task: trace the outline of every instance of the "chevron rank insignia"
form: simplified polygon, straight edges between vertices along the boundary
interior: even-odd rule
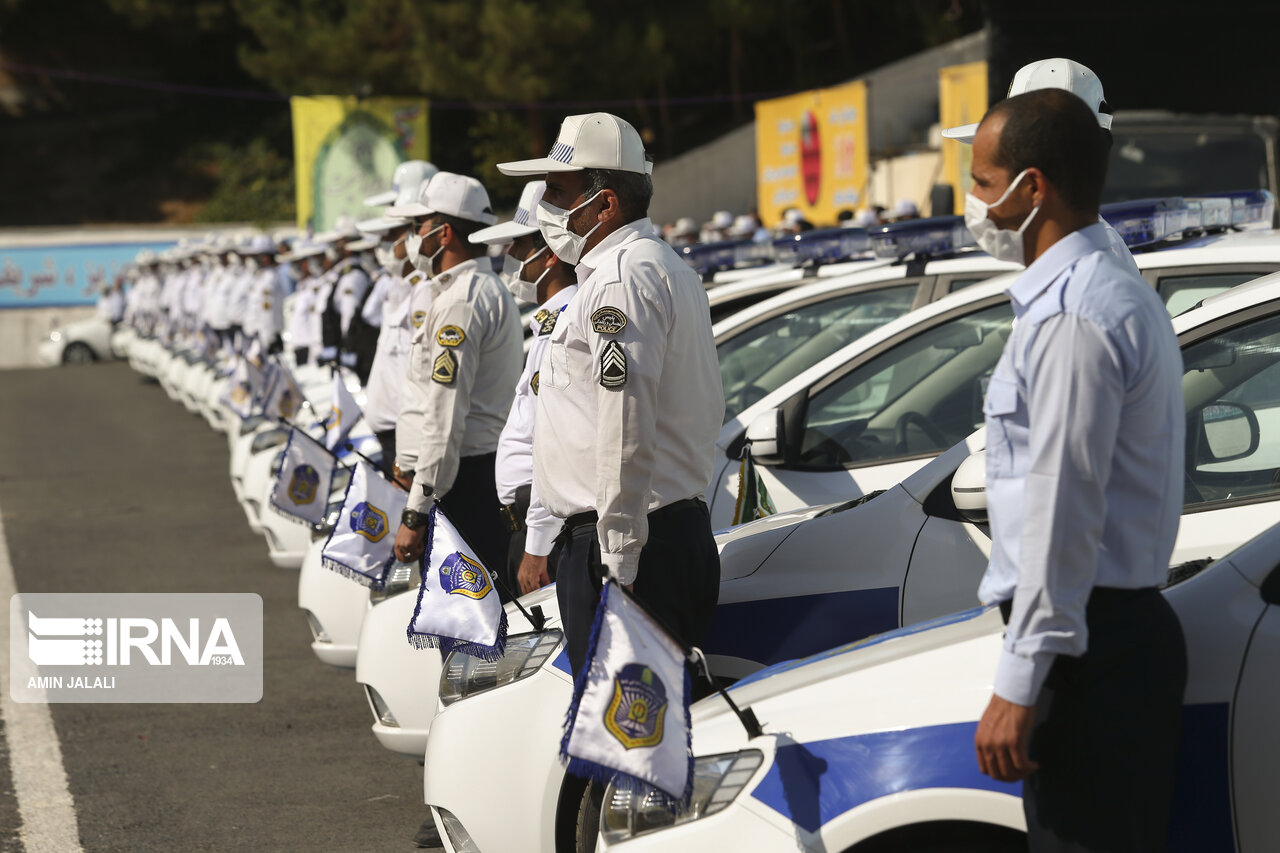
[[[619,343],[615,340],[609,342],[602,353],[600,365],[600,384],[606,388],[617,388],[625,385],[627,377],[627,361],[625,353]]]
[[[457,347],[465,341],[466,337],[465,332],[459,327],[455,325],[445,325],[438,330],[436,337],[437,341],[441,346],[448,347]]]
[[[625,314],[620,309],[610,306],[606,306],[596,310],[591,316],[592,327],[595,332],[605,335],[613,335],[619,333],[627,326],[628,320]]]
[[[433,381],[441,384],[450,385],[456,380],[457,359],[451,349],[445,349],[434,361],[432,376]]]
[[[540,371],[537,371],[532,377],[530,381],[530,387],[535,396],[539,394],[540,376]]]
[[[540,314],[546,314],[537,321],[541,324],[537,335],[542,336],[550,334],[555,328],[560,311],[553,312],[543,310]]]

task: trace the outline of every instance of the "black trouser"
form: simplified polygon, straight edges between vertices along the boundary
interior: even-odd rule
[[[649,513],[649,537],[641,553],[633,594],[686,644],[698,644],[708,628],[717,603],[720,578],[720,563],[705,502],[690,498]],[[557,569],[557,594],[570,663],[576,674],[586,661],[588,642],[603,579],[596,525],[587,518],[580,523],[566,525],[552,553]]]
[[[306,365],[308,362],[310,348],[305,346],[301,347],[295,347],[294,352],[296,364],[300,367]]]
[[[506,565],[509,531],[501,522],[495,482],[495,452],[473,456],[465,456],[460,459],[458,472],[452,487],[440,503],[448,517],[489,571],[501,573]],[[500,591],[500,597],[504,602],[509,599]]]
[[[1088,648],[1082,657],[1057,656],[1039,696],[1029,755],[1041,768],[1024,782],[1023,797],[1031,852],[1100,851],[1127,853],[1165,850],[1173,791],[1187,663],[1183,635],[1176,614],[1155,588],[1134,590],[1095,587],[1087,605]]]
[[[382,449],[383,470],[389,477],[393,475],[393,468],[396,456],[396,431],[394,427],[393,428],[375,433],[375,436],[379,442]]]

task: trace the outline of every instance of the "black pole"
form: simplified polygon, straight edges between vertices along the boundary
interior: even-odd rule
[[[410,490],[395,479],[387,477],[381,466],[373,460],[354,448],[353,442],[348,441],[344,443],[344,448],[353,453],[373,467],[378,475],[406,493]]]

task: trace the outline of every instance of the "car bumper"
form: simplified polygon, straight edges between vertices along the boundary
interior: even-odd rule
[[[45,340],[37,348],[37,355],[41,364],[47,366],[55,366],[60,364],[64,347],[64,343],[60,341]]]
[[[320,555],[325,540],[311,542],[303,558],[299,575],[298,604],[306,612],[313,637],[312,649],[319,659],[329,665],[344,668],[356,668],[358,645],[362,626],[368,606],[368,589],[323,566]]]
[[[407,640],[406,629],[412,620],[417,601],[417,588],[390,597],[367,610],[360,629],[356,665],[356,679],[364,688],[374,717],[373,734],[384,747],[390,750],[420,758],[424,753],[438,705],[438,688],[442,666],[442,656],[437,649],[415,649]],[[377,705],[379,700],[390,716],[386,720]]]

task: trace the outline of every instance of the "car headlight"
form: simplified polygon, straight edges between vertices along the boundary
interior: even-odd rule
[[[313,525],[312,541],[327,538],[337,525],[344,502],[343,495],[339,494],[336,499],[331,499],[327,505],[324,521],[317,525]]]
[[[60,342],[63,338],[63,334],[61,330],[55,330],[51,331],[49,335],[49,340],[53,342]]]
[[[408,590],[415,584],[421,582],[418,573],[418,565],[414,563],[403,563],[396,561],[392,565],[383,586],[370,588],[370,602],[376,604],[392,596]]]
[[[276,428],[264,431],[256,435],[251,442],[250,452],[255,455],[286,443],[289,434],[288,430],[281,428]]]
[[[282,469],[286,454],[286,451],[282,450],[273,459],[271,465],[271,471],[278,475]]]
[[[601,830],[606,840],[613,844],[646,833],[689,822],[721,812],[742,792],[763,762],[763,753],[749,749],[733,753],[700,757],[695,760],[693,774],[693,792],[689,806],[677,813],[671,812],[655,789],[645,787],[638,791],[617,787],[612,782],[606,787],[601,813]]]
[[[537,671],[559,648],[564,638],[561,630],[553,629],[541,632],[514,635],[507,638],[504,654],[499,660],[491,662],[453,651],[445,658],[440,683],[440,698],[445,707],[460,700],[525,678]]]
[[[240,428],[239,435],[248,435],[254,431],[268,419],[261,415],[251,415],[250,417],[242,419]]]

